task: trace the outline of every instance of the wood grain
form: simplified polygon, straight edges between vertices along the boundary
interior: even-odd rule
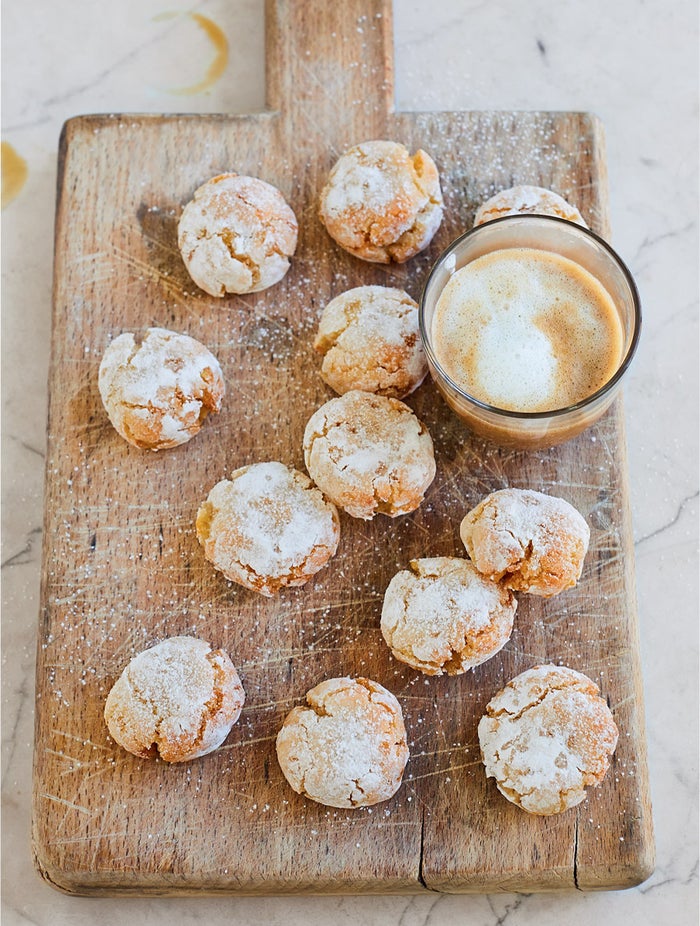
[[[408,400],[433,433],[439,472],[424,504],[411,516],[363,523],[343,515],[339,555],[308,585],[270,600],[229,584],[206,563],[193,531],[196,509],[213,484],[239,465],[274,458],[303,469],[301,438],[307,418],[328,397],[311,344],[319,314],[329,299],[351,286],[375,283],[400,286],[416,297],[434,259],[454,237],[471,225],[476,206],[495,190],[523,181],[551,187],[576,203],[593,229],[609,235],[603,132],[595,117],[580,113],[392,113],[390,6],[389,2],[268,4],[268,112],[250,116],[84,116],[66,123],[60,145],[41,614],[38,635],[33,841],[38,870],[54,886],[75,893],[368,892],[612,889],[630,886],[649,876],[653,863],[623,418],[620,402],[590,431],[550,452],[505,452],[472,437],[450,413],[429,382]],[[580,586],[548,602],[521,597],[514,635],[500,655],[462,677],[429,679],[392,659],[378,629],[383,592],[392,575],[416,555],[464,555],[457,531],[462,515],[485,494],[510,484],[564,495],[585,515],[592,529],[591,547]],[[476,737],[477,721],[490,697],[517,672],[544,661],[563,662],[598,681],[623,734],[606,781],[577,808],[554,818],[531,818],[504,800],[483,774]],[[273,740],[287,710],[322,678],[347,674],[373,677],[399,696],[412,750],[403,786],[391,802],[350,812],[321,807],[291,792],[276,763]],[[114,746],[101,719],[105,696],[130,656],[168,635],[197,634],[230,652],[248,693],[243,715],[220,751],[182,766],[137,759]],[[346,255],[331,242],[316,216],[318,194],[333,161],[350,143],[384,136],[431,152],[440,168],[446,204],[445,222],[427,252],[401,267],[372,266]],[[152,324],[185,331],[206,343],[220,359],[229,387],[224,409],[186,446],[153,455],[128,446],[112,429],[98,399],[97,370],[104,347],[119,332]],[[191,284],[176,249],[179,210],[202,181],[230,169],[262,177],[280,188],[298,215],[301,240],[291,270],[281,283],[261,294],[212,300]]]

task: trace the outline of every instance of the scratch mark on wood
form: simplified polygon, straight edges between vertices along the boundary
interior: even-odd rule
[[[435,777],[441,775],[445,775],[451,772],[472,767],[481,766],[482,764],[481,760],[475,760],[475,761],[458,765],[453,765],[431,771],[423,774],[415,775],[410,775],[407,780],[412,781],[416,781],[427,778]]]
[[[65,799],[42,791],[40,796],[48,800],[62,805],[92,817],[93,813],[90,809],[74,803]]]

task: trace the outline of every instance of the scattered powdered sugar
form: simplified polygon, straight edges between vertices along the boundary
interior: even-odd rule
[[[158,469],[159,460],[140,469],[137,497],[119,493],[126,471],[123,455],[105,454],[92,421],[87,427],[84,405],[74,413],[80,429],[77,451],[55,442],[46,464],[60,508],[54,520],[57,553],[49,571],[51,630],[40,642],[57,706],[48,707],[57,762],[77,756],[105,780],[115,777],[114,815],[124,812],[122,781],[118,753],[100,728],[80,730],[81,743],[61,740],[59,730],[77,730],[80,697],[101,703],[125,656],[169,632],[193,632],[208,627],[239,652],[251,704],[224,747],[204,763],[168,769],[167,796],[161,770],[144,762],[135,769],[141,797],[159,793],[192,806],[214,787],[224,795],[231,825],[268,825],[312,827],[331,841],[353,831],[365,849],[378,826],[413,826],[412,809],[426,814],[448,803],[484,773],[476,765],[471,721],[492,691],[493,672],[454,679],[428,679],[390,659],[377,628],[387,562],[399,567],[423,549],[453,550],[454,537],[443,526],[477,498],[482,488],[507,484],[522,461],[460,436],[429,384],[411,400],[436,439],[440,484],[416,516],[380,524],[350,523],[343,557],[304,591],[289,590],[273,605],[221,580],[205,563],[194,538],[193,513],[210,485],[237,464],[260,454],[298,452],[299,434],[286,419],[292,406],[311,410],[323,401],[309,347],[323,298],[360,280],[389,281],[417,294],[437,250],[380,276],[335,252],[330,271],[325,258],[302,253],[272,299],[233,298],[209,303],[190,285],[178,290],[175,259],[169,259],[170,279],[155,274],[154,254],[171,246],[174,210],[161,210],[171,232],[153,244],[147,235],[125,244],[132,256],[148,247],[152,265],[84,263],[92,284],[107,306],[115,274],[127,271],[132,288],[155,290],[154,317],[197,326],[236,379],[235,411],[201,455],[169,458],[170,472]],[[298,799],[281,785],[276,793],[262,775],[282,716],[304,689],[326,675],[329,667],[339,674],[352,670],[375,671],[402,699],[413,755],[399,798],[370,818],[371,807],[328,812]],[[444,236],[463,231],[480,199],[511,177],[547,175],[561,155],[548,126],[533,116],[534,148],[513,158],[507,147],[509,124],[505,115],[506,141],[495,148],[487,130],[468,137],[476,159],[489,156],[490,170],[482,170],[444,149],[450,226]],[[527,603],[520,636],[503,656],[506,667],[534,652],[563,654],[568,633],[581,632],[574,601],[568,618],[562,608],[549,610],[544,621]],[[599,664],[604,648],[619,639],[607,629],[606,610],[621,607],[613,589],[600,607],[601,639],[575,641],[577,664]],[[577,492],[587,503],[609,478],[608,460],[603,457]],[[281,162],[299,203],[310,187],[296,156]],[[541,454],[542,482],[569,484],[568,469],[559,474],[553,454]],[[216,848],[236,856],[236,833],[222,826]],[[422,779],[441,783],[448,782],[431,805],[432,790],[421,791]],[[450,126],[436,117],[426,123],[425,138]],[[608,452],[610,429],[596,428],[592,437]],[[88,483],[106,485],[97,504]],[[564,193],[572,180],[565,170],[557,178]],[[252,435],[251,443],[239,448],[238,432]],[[85,348],[91,366],[99,348]],[[318,160],[309,157],[305,165],[312,171]],[[108,273],[109,289],[97,290]]]

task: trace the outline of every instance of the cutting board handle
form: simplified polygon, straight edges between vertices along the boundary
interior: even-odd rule
[[[393,37],[391,0],[343,0],[337,3],[326,0],[266,0],[266,98],[268,108],[289,115],[296,109],[317,110],[320,119],[327,109],[338,120],[341,101],[349,101],[352,107],[381,110],[382,116],[393,110]]]

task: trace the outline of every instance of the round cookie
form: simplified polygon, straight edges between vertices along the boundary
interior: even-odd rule
[[[418,507],[436,472],[432,440],[428,431],[407,405],[395,399],[354,390],[326,403],[313,414],[306,425],[303,442],[305,462],[310,476],[328,498],[353,517],[369,520],[379,513],[394,517],[411,512]]]
[[[581,514],[566,500],[532,490],[508,488],[491,494],[465,516],[460,525],[460,535],[470,558],[480,572],[514,590],[544,597],[550,597],[576,585],[581,573],[590,537],[590,529]]]
[[[492,220],[510,215],[525,214],[550,215],[559,217],[583,226],[588,227],[579,210],[553,191],[538,186],[528,185],[518,185],[495,194],[478,208],[475,216],[474,225],[477,226]]]
[[[282,772],[294,791],[324,805],[341,808],[368,806],[389,799],[398,791],[409,755],[401,707],[394,695],[379,684],[366,678],[334,678],[320,683],[306,694],[306,706],[295,706],[287,716],[276,740],[277,755]]]
[[[229,579],[247,588],[271,598],[283,587],[304,585],[336,552],[340,536],[339,519],[335,506],[327,501],[306,475],[279,462],[263,462],[240,468],[214,486],[197,513],[196,532],[207,559]]]
[[[239,676],[228,655],[220,650],[213,651],[207,642],[190,636],[175,636],[167,639],[132,658],[108,694],[104,711],[104,717],[112,738],[127,751],[144,758],[154,758],[158,755],[166,762],[183,762],[205,755],[220,746],[239,717],[245,697]]]
[[[222,297],[227,293],[243,294],[261,291],[280,281],[286,274],[297,245],[298,227],[295,215],[277,188],[258,178],[227,173],[212,178],[197,189],[192,199],[184,208],[178,224],[178,243],[185,266],[194,282],[211,296]]]
[[[340,395],[355,389],[400,399],[415,390],[427,375],[427,364],[419,331],[417,303],[401,289],[381,286],[361,286],[342,293],[330,301],[323,311],[313,347],[323,355],[321,375],[325,382]]]
[[[221,369],[216,358],[202,343],[187,335],[156,327],[147,329],[143,337],[127,332],[116,337],[106,348],[99,367],[98,382],[102,402],[113,426],[125,440],[137,447],[156,451],[174,447],[189,441],[199,430],[207,414],[220,411],[225,388]]]
[[[514,678],[490,701],[478,726],[478,736],[487,777],[493,777],[500,792],[510,801],[532,814],[547,815],[559,813],[579,803],[586,797],[586,787],[598,785],[604,777],[618,740],[618,730],[606,701],[599,696],[599,689],[588,677],[563,666],[541,665],[526,671]]]
[[[458,675],[488,660],[506,644],[511,635],[517,603],[514,596],[508,589],[483,577],[468,560],[455,557],[434,557],[410,561],[409,570],[401,571],[392,578],[385,593],[381,618],[381,632],[396,658],[428,675]]]
[[[412,156],[402,144],[384,140],[372,140],[352,147],[342,155],[332,168],[320,198],[320,217],[332,238],[346,251],[366,261],[382,263],[402,263],[427,247],[442,221],[443,201],[436,165],[426,152],[419,150]]]

